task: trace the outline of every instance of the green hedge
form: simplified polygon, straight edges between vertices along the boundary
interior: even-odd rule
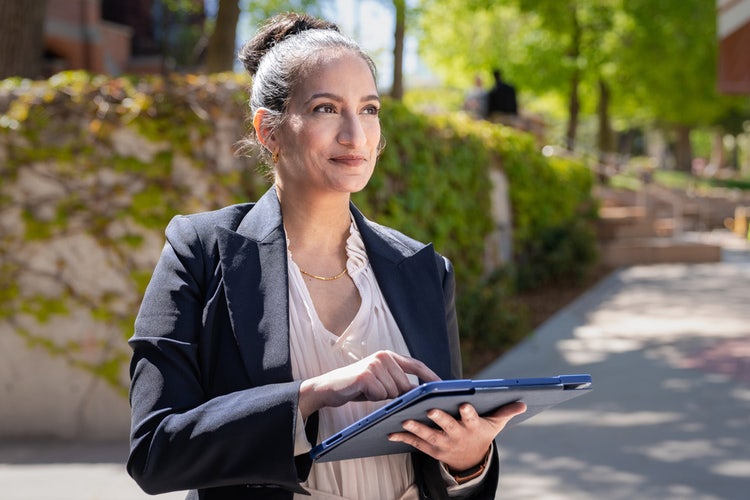
[[[457,305],[467,372],[476,371],[488,351],[496,355],[512,346],[529,332],[528,312],[517,298],[517,292],[551,284],[577,283],[586,276],[597,260],[596,241],[593,225],[596,215],[596,202],[592,196],[593,174],[582,162],[564,158],[543,156],[534,136],[511,128],[475,120],[462,113],[434,116],[412,113],[404,105],[386,100],[382,120],[388,144],[371,184],[365,192],[356,198],[380,222],[402,229],[420,239],[434,242],[436,248],[451,259],[456,269],[458,294]],[[489,168],[501,168],[508,179],[513,221],[514,260],[501,269],[491,270],[483,269],[485,238],[495,225],[490,216]]]
[[[0,320],[14,323],[14,315],[33,313],[40,324],[49,321],[49,314],[65,314],[75,307],[89,308],[92,317],[115,326],[121,341],[130,336],[138,300],[126,312],[108,312],[109,297],[79,297],[68,288],[61,297],[25,296],[18,285],[24,274],[22,259],[12,258],[27,241],[45,241],[78,229],[86,232],[120,259],[113,262],[130,277],[135,297],[140,297],[151,270],[127,256],[141,247],[146,233],[161,232],[173,214],[192,212],[256,198],[267,188],[267,182],[253,168],[254,162],[238,157],[234,168],[217,168],[204,145],[215,136],[215,124],[228,115],[237,124],[237,138],[241,137],[246,106],[246,80],[235,75],[111,78],[70,71],[43,82],[7,80],[0,83],[0,174],[6,187],[16,181],[23,170],[36,163],[51,165],[66,194],[55,201],[54,215],[42,214],[32,202],[14,197],[8,189],[0,189],[0,211],[22,213],[23,231],[0,239],[0,282],[14,284],[1,291]],[[353,198],[367,216],[433,245],[453,261],[457,275],[459,318],[467,351],[506,348],[528,332],[524,312],[513,297],[516,289],[581,275],[594,259],[594,240],[588,229],[593,210],[590,173],[583,163],[541,156],[532,137],[512,129],[470,119],[462,115],[425,116],[385,98],[381,118],[387,145],[369,187]],[[515,263],[495,272],[483,268],[485,238],[491,232],[489,168],[502,168],[509,180],[514,223]],[[161,146],[148,161],[116,150],[111,134],[125,128]],[[70,362],[100,375],[114,385],[122,384],[122,367],[128,351],[122,351],[96,365],[72,357]],[[181,178],[178,167],[185,158],[211,187],[210,196],[196,192],[194,183]],[[19,327],[19,333],[55,355],[73,348]],[[113,171],[118,180],[104,189],[93,181],[103,168]],[[133,230],[124,234],[110,230],[113,223],[125,219]]]

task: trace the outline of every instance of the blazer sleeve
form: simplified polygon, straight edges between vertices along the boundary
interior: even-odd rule
[[[168,226],[166,232],[167,241],[147,289],[135,323],[135,332],[129,343],[132,349],[130,398],[132,418],[128,472],[146,493],[155,494],[170,491],[243,484],[279,486],[288,490],[302,492],[293,453],[299,381],[258,386],[216,395],[208,395],[202,381],[206,375],[200,340],[209,335],[231,335],[231,331],[213,331],[204,316],[207,294],[221,294],[221,285],[207,284],[207,278],[215,274],[215,266],[205,250],[192,222],[186,217],[176,217]]]

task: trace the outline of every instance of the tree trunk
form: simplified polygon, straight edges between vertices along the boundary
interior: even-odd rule
[[[598,119],[598,139],[597,139],[600,156],[605,156],[610,153],[614,152],[614,139],[610,120],[609,111],[610,91],[606,82],[601,77],[599,80],[599,99],[597,111]]]
[[[725,134],[721,128],[714,130],[711,155],[709,163],[713,168],[720,169],[724,167],[726,162],[726,155],[723,138]]]
[[[165,78],[165,83],[170,81],[166,78],[174,68],[174,61],[171,55],[170,33],[173,14],[164,0],[161,0],[161,29],[160,52],[160,57],[161,61],[160,68],[161,73]]]
[[[209,73],[223,72],[232,70],[234,66],[236,55],[236,30],[240,13],[240,9],[238,0],[219,0],[218,9],[214,30],[209,39],[206,54],[206,68]]]
[[[578,19],[575,5],[572,5],[572,14],[573,30],[571,44],[568,52],[568,56],[571,60],[573,65],[573,71],[571,78],[570,92],[568,109],[569,113],[569,119],[566,134],[566,145],[569,150],[573,151],[575,147],[580,106],[579,94],[580,72],[578,61],[580,55],[581,33],[581,28]]]
[[[394,0],[394,4],[396,17],[394,40],[393,80],[391,95],[394,99],[399,100],[403,98],[404,91],[403,84],[403,59],[406,17],[406,4],[405,0]]]
[[[692,166],[692,150],[690,138],[691,127],[686,125],[678,125],[676,128],[675,161],[675,168],[680,171],[691,172]]]
[[[46,0],[0,0],[0,79],[15,76],[30,78],[38,78],[42,76],[44,20],[46,9]]]

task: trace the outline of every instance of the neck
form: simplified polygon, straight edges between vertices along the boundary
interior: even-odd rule
[[[345,246],[345,242],[349,235],[350,217],[348,193],[332,196],[314,196],[307,194],[289,193],[277,185],[276,190],[281,205],[285,230],[290,241],[290,246],[297,251],[308,248],[314,248],[321,254],[340,254]]]

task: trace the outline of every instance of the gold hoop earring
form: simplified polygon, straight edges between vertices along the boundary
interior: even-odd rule
[[[273,152],[271,156],[272,162],[272,163],[276,164],[278,162],[279,158],[279,153],[277,152]]]

